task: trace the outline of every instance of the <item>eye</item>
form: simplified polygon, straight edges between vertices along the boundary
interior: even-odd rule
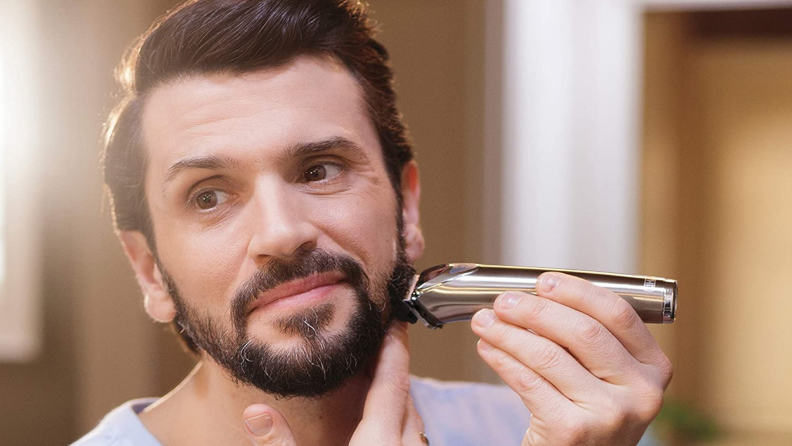
[[[309,182],[317,182],[333,178],[341,172],[341,167],[332,163],[322,163],[309,167],[303,174],[304,181]]]
[[[196,196],[194,200],[195,204],[199,209],[204,210],[208,210],[214,208],[219,205],[226,202],[228,200],[228,196],[223,192],[215,190],[208,190],[200,193]]]

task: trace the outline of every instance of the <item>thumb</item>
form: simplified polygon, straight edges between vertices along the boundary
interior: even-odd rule
[[[278,411],[271,407],[261,404],[254,404],[246,408],[243,413],[243,417],[246,428],[246,432],[253,446],[297,446],[287,421]]]

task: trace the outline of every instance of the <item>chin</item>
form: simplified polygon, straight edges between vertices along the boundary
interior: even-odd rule
[[[386,332],[386,325],[375,305],[367,304],[348,314],[337,314],[336,310],[329,319],[322,320],[322,313],[330,310],[318,308],[293,313],[269,323],[266,330],[272,332],[270,336],[260,337],[251,333],[240,349],[232,357],[222,358],[223,364],[239,382],[251,385],[267,393],[284,398],[297,397],[318,398],[332,393],[357,374],[378,353]],[[315,322],[317,327],[308,327]],[[258,339],[267,339],[263,343]]]
[[[348,329],[355,310],[353,303],[353,296],[319,302],[312,305],[285,309],[258,317],[257,312],[252,313],[248,327],[248,335],[252,338],[272,345],[283,342],[295,343],[299,340],[311,340],[318,337],[332,337],[341,333]]]

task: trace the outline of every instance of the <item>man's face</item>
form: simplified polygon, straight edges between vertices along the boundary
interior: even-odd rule
[[[388,307],[387,289],[393,277],[402,278],[410,272],[400,258],[397,200],[386,171],[378,138],[369,118],[359,86],[346,68],[330,59],[304,57],[282,67],[241,75],[217,74],[188,77],[157,88],[148,99],[143,116],[144,138],[148,156],[146,187],[154,230],[161,283],[172,288],[181,319],[211,355],[213,347],[223,347],[213,359],[224,366],[241,358],[260,365],[280,361],[292,368],[314,363],[324,348],[327,360],[362,349],[371,354],[373,346],[348,344],[345,352],[331,349],[361,337],[354,329],[375,335],[374,344],[380,343]],[[157,319],[168,320],[161,301],[147,308]],[[266,355],[257,362],[251,352]],[[326,374],[327,364],[314,364]],[[235,356],[223,359],[229,348]],[[372,320],[380,325],[373,331]]]

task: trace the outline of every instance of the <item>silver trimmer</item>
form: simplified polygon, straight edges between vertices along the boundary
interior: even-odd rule
[[[449,322],[469,320],[480,309],[491,308],[496,297],[506,291],[513,290],[536,294],[537,279],[543,272],[554,271],[576,276],[613,292],[630,303],[645,323],[672,323],[675,319],[677,300],[677,281],[656,277],[627,275],[597,272],[557,269],[531,268],[458,263],[440,265],[427,269],[415,277],[412,292],[394,311],[398,319],[413,323],[421,320],[427,327],[438,328]]]

